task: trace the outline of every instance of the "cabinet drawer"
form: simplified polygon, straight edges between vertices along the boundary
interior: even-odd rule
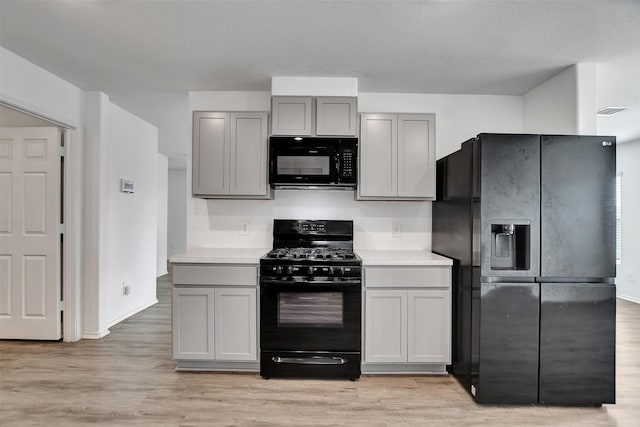
[[[177,285],[216,285],[257,286],[258,267],[251,265],[235,266],[213,265],[174,265],[173,270],[173,283]]]
[[[415,268],[391,267],[366,267],[364,270],[364,283],[366,287],[383,287],[387,288],[392,287],[435,287],[448,288],[450,285],[450,268],[435,267]]]

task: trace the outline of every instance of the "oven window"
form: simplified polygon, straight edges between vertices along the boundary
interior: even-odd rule
[[[278,326],[288,326],[309,325],[334,327],[343,325],[343,292],[280,292],[278,298]]]
[[[330,176],[330,156],[278,156],[276,168],[278,175],[296,175],[300,176],[307,175],[315,175]]]

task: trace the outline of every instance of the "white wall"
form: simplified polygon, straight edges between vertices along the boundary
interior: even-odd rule
[[[107,191],[108,202],[106,222],[108,231],[105,241],[101,242],[105,258],[106,281],[101,284],[101,298],[100,305],[105,313],[101,329],[109,327],[156,302],[157,222],[158,196],[157,143],[158,139],[156,127],[145,122],[110,102],[108,112],[108,137],[106,142],[108,154]],[[134,180],[134,193],[121,192],[121,178]],[[123,281],[131,284],[131,292],[129,296],[123,294]]]
[[[26,60],[4,48],[0,46],[0,97],[3,101],[72,127],[80,127],[82,123],[84,94],[81,89]]]
[[[191,197],[191,164],[190,153],[187,168],[187,248],[206,247],[271,247],[273,218],[354,219],[354,246],[359,249],[431,249],[431,202],[391,202],[355,201],[353,191],[276,190],[273,200],[205,200]],[[522,97],[505,96],[395,94],[362,93],[358,96],[359,112],[432,112],[436,114],[436,144],[438,157],[457,150],[463,141],[481,132],[520,132],[522,128]],[[191,92],[189,98],[189,118],[197,110],[222,111],[269,111],[271,94],[267,92]],[[240,225],[242,221],[249,221],[249,235],[240,237]],[[401,224],[401,238],[392,238],[392,223]]]
[[[628,110],[609,116],[597,116],[597,127],[599,135],[616,135],[618,143],[640,140],[640,52],[614,58],[597,65],[597,109],[608,106],[625,107]]]
[[[621,262],[617,267],[617,276],[616,280],[618,296],[640,303],[640,240],[640,224],[636,218],[640,218],[640,172],[638,168],[640,161],[640,77],[640,51],[622,56],[615,57],[597,65],[597,109],[608,106],[627,107],[625,111],[609,116],[597,116],[597,130],[599,135],[615,135],[617,139],[617,171],[622,174],[622,236],[621,243],[622,247]]]
[[[622,210],[621,214],[622,220],[622,236],[621,243],[622,247],[621,262],[617,267],[617,276],[616,280],[618,296],[640,303],[640,223],[638,219],[640,215],[640,170],[638,166],[640,159],[640,138],[636,141],[617,145],[617,167],[618,173],[622,173]]]
[[[156,275],[158,277],[167,274],[168,244],[168,157],[162,154],[158,154],[157,169],[157,252]]]
[[[168,242],[168,247],[167,252],[169,257],[186,251],[186,208],[187,192],[186,169],[169,169],[168,174],[168,234],[167,238]]]
[[[71,133],[71,139],[67,142],[65,191],[67,195],[65,202],[65,214],[66,224],[64,262],[65,275],[63,288],[65,303],[64,341],[75,341],[80,339],[83,326],[83,318],[81,310],[81,289],[84,275],[89,269],[83,261],[83,214],[82,210],[84,175],[83,161],[84,155],[84,92],[79,88],[5,49],[0,46],[0,101],[52,120],[74,129]]]
[[[525,133],[572,134],[577,132],[577,120],[576,101],[577,97],[576,68],[573,66],[566,69],[525,94],[523,98],[523,129]]]
[[[109,100],[105,93],[94,91],[90,91],[85,94],[85,156],[84,163],[86,172],[84,182],[85,195],[84,202],[84,245],[83,264],[85,268],[83,292],[83,323],[82,338],[99,338],[107,334],[105,312],[100,302],[104,300],[101,284],[107,281],[104,249],[104,244],[108,231],[106,219],[108,215],[108,181],[107,176],[109,157],[107,149],[108,129]]]

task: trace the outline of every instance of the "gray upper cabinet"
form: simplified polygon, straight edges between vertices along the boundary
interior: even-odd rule
[[[205,112],[195,112],[193,120],[193,144],[192,157],[193,161],[192,178],[193,196],[229,194],[229,163],[230,155],[229,151],[230,137],[230,118],[229,113]]]
[[[360,151],[359,155],[360,163],[360,178],[358,188],[359,197],[380,197],[391,198],[397,196],[397,114],[361,114]]]
[[[360,178],[358,186],[358,198],[365,200],[434,200],[435,193],[435,116],[431,114],[361,114],[360,162]]]
[[[352,97],[318,97],[316,101],[316,135],[320,136],[329,135],[347,135],[351,136],[356,135],[356,111],[357,105],[356,98]]]
[[[272,135],[319,136],[355,136],[357,131],[357,99],[353,97],[307,97],[277,96],[272,98]]]
[[[285,97],[272,97],[272,135],[299,135],[304,136],[312,134],[312,128],[311,124],[312,114],[312,97]]]
[[[195,112],[193,120],[193,171],[192,184],[194,197],[213,198],[268,198],[267,169],[268,112]]]

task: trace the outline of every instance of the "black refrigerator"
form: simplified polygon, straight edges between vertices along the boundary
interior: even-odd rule
[[[518,404],[598,405],[615,401],[615,137],[502,134],[481,134],[462,144],[461,149],[437,161],[437,200],[433,204],[432,248],[434,252],[454,258],[453,289],[453,343],[452,372],[478,403]]]

